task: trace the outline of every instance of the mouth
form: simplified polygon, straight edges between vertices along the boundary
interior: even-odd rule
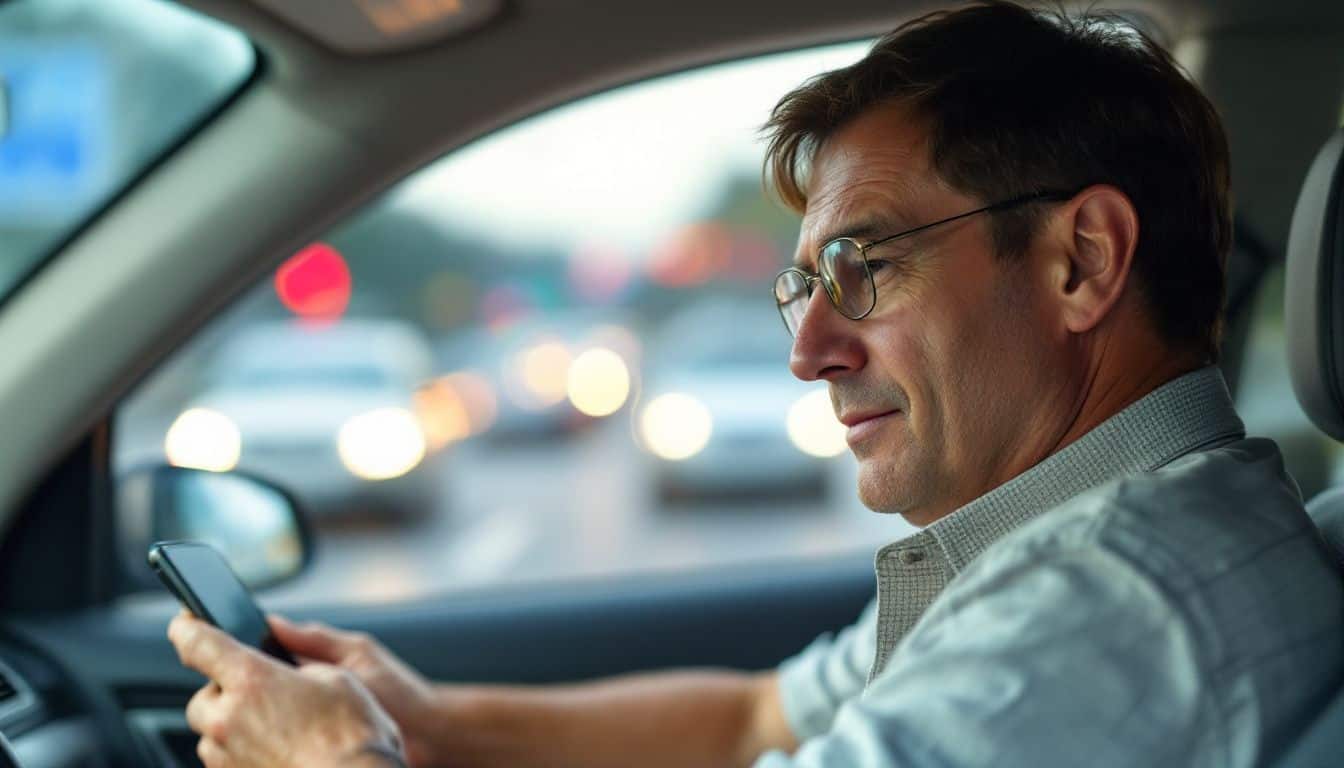
[[[875,411],[844,415],[840,420],[848,428],[846,434],[846,441],[853,447],[875,434],[888,422],[903,413],[899,410],[889,410],[885,411]]]
[[[847,427],[852,428],[869,421],[891,415],[900,412],[896,409],[882,411],[871,411],[846,414],[840,417],[839,421]]]

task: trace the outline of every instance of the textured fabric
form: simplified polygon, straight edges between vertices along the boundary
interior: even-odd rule
[[[1337,685],[1344,670],[1344,587],[1271,441],[1245,438],[1219,373],[1212,367],[1169,382],[1031,470],[916,534],[879,550],[876,565],[879,587],[875,605],[855,627],[815,643],[781,669],[781,693],[786,715],[803,745],[794,757],[772,752],[757,768],[794,766],[1129,765],[1242,766],[1261,764],[1279,753]]]

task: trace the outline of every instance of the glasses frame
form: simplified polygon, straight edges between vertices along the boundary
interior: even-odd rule
[[[1072,198],[1080,189],[1072,192],[1058,191],[1047,191],[1025,195],[995,203],[896,233],[864,244],[852,237],[839,237],[831,239],[821,246],[817,253],[818,273],[813,273],[801,267],[793,266],[780,271],[772,282],[772,291],[777,287],[781,278],[790,273],[795,274],[804,281],[809,302],[814,292],[816,283],[821,282],[832,305],[841,315],[853,321],[859,321],[868,316],[876,307],[877,294],[867,254],[870,249],[883,244],[918,234],[930,229],[980,214],[999,212],[1035,202],[1054,201],[1058,202]],[[833,244],[842,241],[852,242],[858,250],[863,261],[865,275],[872,300],[867,309],[856,316],[847,315],[827,285],[821,254]],[[778,300],[776,291],[776,307],[791,337],[795,335],[789,325],[783,304]],[[834,282],[833,274],[829,279]]]

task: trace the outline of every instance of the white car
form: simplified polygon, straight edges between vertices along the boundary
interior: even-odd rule
[[[358,512],[389,512],[404,516],[426,515],[434,503],[434,478],[425,466],[430,451],[413,393],[430,376],[428,343],[409,325],[389,320],[346,320],[325,327],[286,323],[258,324],[232,338],[213,358],[205,387],[174,421],[163,441],[172,464],[220,471],[236,468],[270,478],[294,491],[316,516]]]
[[[645,390],[637,412],[638,434],[649,458],[658,493],[665,498],[728,494],[770,495],[825,492],[832,458],[845,452],[844,428],[835,418],[825,383],[798,381],[788,370],[790,339],[776,312],[767,303],[716,299],[694,305],[665,322],[651,361]]]

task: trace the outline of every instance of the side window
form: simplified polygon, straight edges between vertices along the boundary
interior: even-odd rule
[[[1328,486],[1343,481],[1344,459],[1339,444],[1316,429],[1299,405],[1293,391],[1287,364],[1287,342],[1284,326],[1284,268],[1280,264],[1266,275],[1256,298],[1237,390],[1237,407],[1246,425],[1248,434],[1273,438],[1280,447],[1288,470],[1298,483],[1304,499],[1308,500]]]
[[[623,575],[865,551],[910,531],[902,519],[866,511],[855,497],[855,468],[823,386],[797,381],[788,372],[789,339],[771,298],[771,277],[791,259],[798,220],[762,194],[760,127],[777,97],[809,76],[857,60],[867,46],[848,44],[723,65],[625,87],[531,119],[453,153],[423,170],[288,260],[146,381],[117,413],[116,472],[158,463],[259,474],[291,489],[307,507],[316,535],[318,556],[308,574],[272,593],[277,603],[396,600],[508,582]]]

